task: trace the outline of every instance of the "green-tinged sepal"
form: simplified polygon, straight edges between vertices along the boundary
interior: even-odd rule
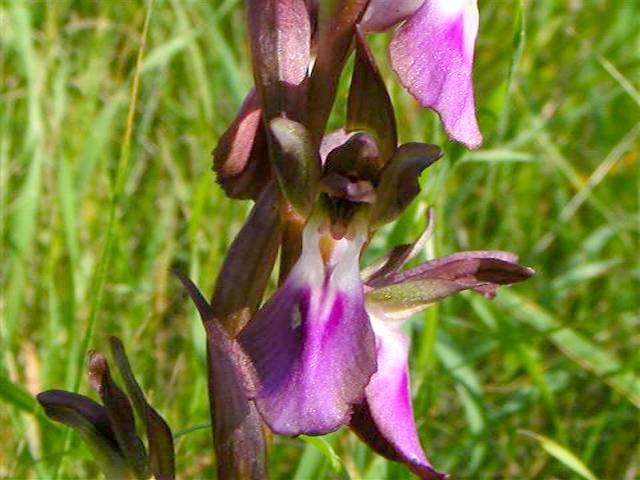
[[[317,194],[321,171],[320,158],[317,151],[314,147],[309,133],[305,127],[299,123],[285,118],[275,118],[269,124],[274,143],[274,149],[272,157],[281,192],[291,204],[298,214],[305,218],[311,213]]]
[[[405,319],[415,313],[444,298],[464,290],[474,290],[492,299],[499,286],[522,282],[533,275],[533,269],[518,264],[516,256],[508,252],[494,251],[471,251],[458,253],[427,262],[408,270],[392,271],[384,275],[376,276],[367,282],[369,289],[366,295],[367,310],[375,317],[392,321]]]

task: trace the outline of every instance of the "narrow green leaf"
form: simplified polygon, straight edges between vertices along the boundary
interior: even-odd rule
[[[0,398],[5,402],[19,409],[28,413],[34,413],[36,406],[36,402],[32,396],[22,387],[12,382],[7,378],[3,376],[0,376]]]
[[[340,472],[342,468],[342,464],[340,458],[335,451],[329,442],[322,437],[301,435],[299,438],[308,444],[312,445],[320,451],[329,461],[332,468],[335,472]]]
[[[518,432],[537,440],[543,449],[561,463],[571,470],[587,480],[597,480],[597,478],[583,462],[573,453],[568,449],[551,439],[542,435],[532,432],[522,430]]]

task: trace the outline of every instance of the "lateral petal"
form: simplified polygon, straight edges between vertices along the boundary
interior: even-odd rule
[[[376,336],[378,369],[365,389],[365,401],[355,409],[350,425],[356,434],[376,452],[392,460],[404,463],[421,479],[436,480],[446,479],[446,475],[436,471],[427,459],[420,443],[413,415],[409,383],[408,359],[409,339],[403,333],[388,328],[372,317],[372,323]]]

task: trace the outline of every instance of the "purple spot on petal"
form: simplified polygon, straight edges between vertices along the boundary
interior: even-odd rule
[[[464,42],[463,33],[463,20],[462,16],[458,16],[454,21],[450,22],[449,26],[445,29],[445,33],[444,37],[449,46],[452,50],[457,50],[461,52],[463,49]]]
[[[333,335],[335,335],[341,321],[349,321],[343,318],[344,311],[342,294],[338,293],[335,298],[329,315],[326,323],[324,328],[323,341],[324,344],[325,340],[330,340]]]

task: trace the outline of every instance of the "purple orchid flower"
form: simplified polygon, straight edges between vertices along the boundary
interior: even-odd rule
[[[372,0],[361,21],[360,28],[366,32],[376,32],[388,30],[398,24],[404,22],[395,32],[390,45],[391,64],[405,88],[425,107],[433,108],[439,115],[449,137],[472,149],[481,146],[482,137],[476,120],[472,76],[475,43],[478,30],[479,18],[477,0]]]
[[[281,191],[300,212],[316,205],[304,228],[301,254],[278,291],[256,314],[236,338],[253,362],[258,379],[257,386],[251,397],[263,418],[275,433],[294,436],[299,434],[318,435],[333,431],[348,423],[354,406],[363,400],[364,390],[376,368],[374,333],[365,308],[364,289],[359,270],[359,257],[371,230],[396,218],[418,193],[417,178],[424,169],[440,157],[441,151],[433,145],[407,144],[397,147],[388,161],[382,163],[376,142],[370,135],[360,132],[352,135],[337,133],[327,140],[338,144],[323,157],[311,151],[311,139],[300,124],[283,119],[271,121],[271,129],[281,158],[296,157],[289,162],[298,174],[281,178]],[[309,167],[322,164],[322,171]],[[321,152],[331,148],[325,144]],[[308,187],[299,189],[299,182]]]
[[[355,405],[365,404],[365,388],[378,368],[376,358],[376,330],[383,331],[370,321],[365,303],[374,305],[377,293],[391,291],[394,300],[396,284],[383,285],[375,283],[389,280],[412,252],[397,253],[364,283],[359,274],[358,260],[364,244],[378,227],[397,218],[419,192],[418,176],[442,155],[440,149],[432,145],[413,143],[397,146],[396,126],[390,99],[362,34],[356,28],[356,61],[347,112],[347,131],[338,131],[325,137],[316,152],[312,136],[302,124],[283,118],[276,118],[268,123],[277,180],[282,194],[296,212],[308,220],[304,228],[301,254],[278,291],[256,314],[236,338],[250,358],[256,371],[257,385],[250,395],[262,417],[275,433],[290,435],[328,433],[348,423]],[[400,279],[402,293],[416,282]],[[424,293],[433,296],[421,280]],[[457,287],[461,284],[446,280]],[[387,356],[382,358],[385,369]]]
[[[302,254],[283,285],[238,336],[239,343],[250,357],[257,374],[257,385],[251,395],[262,417],[275,433],[293,436],[300,434],[317,435],[327,433],[347,424],[377,452],[390,459],[407,464],[415,474],[425,479],[444,479],[445,475],[436,471],[428,461],[421,446],[412,413],[408,368],[409,340],[399,327],[413,314],[446,297],[469,288],[492,298],[499,285],[508,285],[526,280],[533,274],[532,270],[517,263],[517,257],[509,252],[489,251],[462,252],[427,262],[403,272],[402,267],[422,249],[432,231],[432,222],[414,244],[397,247],[387,258],[359,274],[358,261],[366,234],[361,218],[353,219],[345,236],[336,240],[331,226],[314,216],[305,227]],[[344,188],[343,192],[354,191],[362,199],[359,188]]]
[[[429,238],[433,224],[428,220],[426,229],[414,244],[397,247],[385,261],[364,272],[366,308],[376,338],[377,370],[365,389],[365,400],[357,406],[351,419],[350,426],[374,451],[392,460],[403,462],[420,478],[431,480],[447,478],[445,474],[436,471],[428,461],[421,446],[412,412],[408,365],[409,339],[400,329],[401,325],[415,313],[446,297],[467,289],[472,289],[492,299],[499,285],[507,285],[523,281],[533,275],[533,270],[519,265],[516,256],[510,252],[489,251],[463,252],[427,262],[405,271],[401,271],[402,266],[417,254]]]

